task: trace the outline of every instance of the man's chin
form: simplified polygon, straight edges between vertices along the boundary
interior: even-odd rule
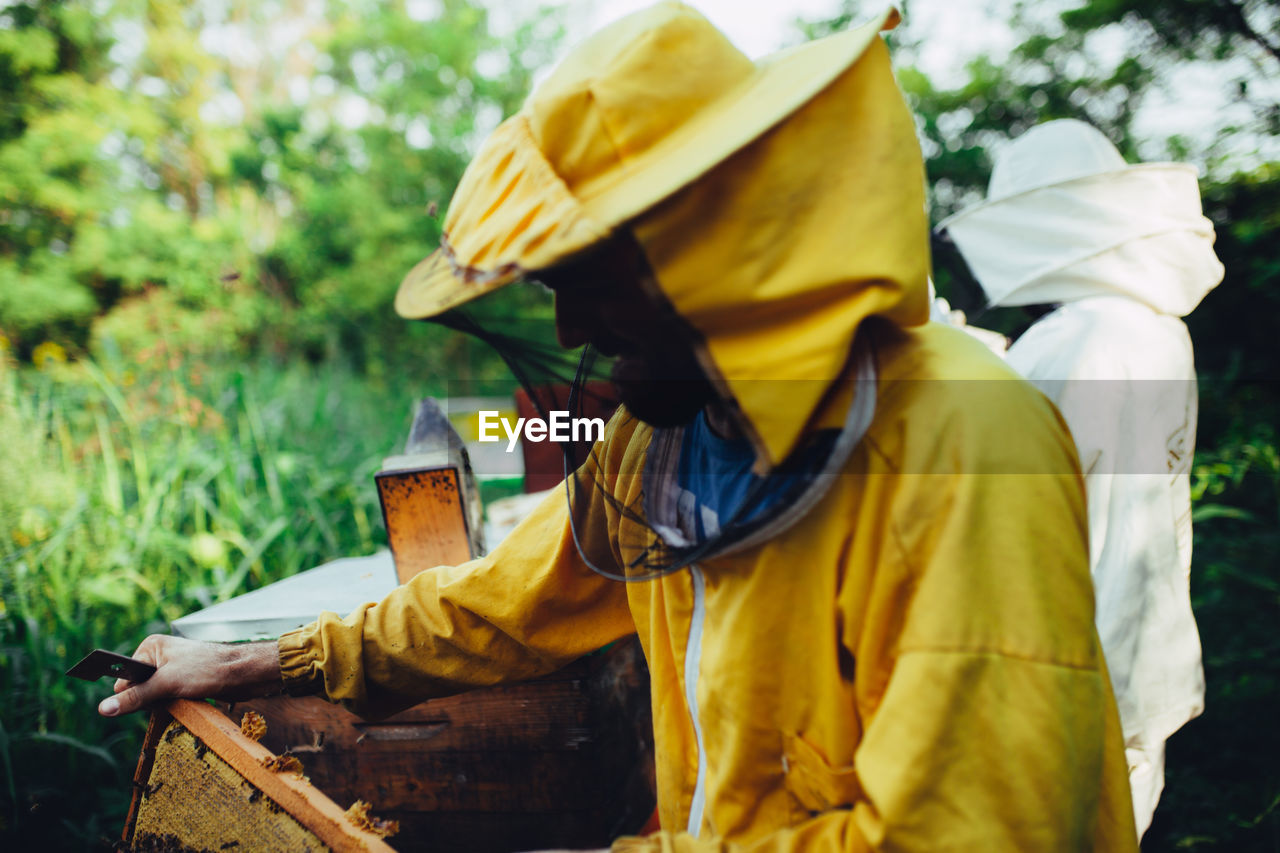
[[[620,400],[635,417],[652,426],[662,428],[679,426],[689,423],[699,411],[713,400],[713,390],[706,380],[655,380],[647,382],[614,382]]]
[[[611,371],[611,379],[617,391],[619,399],[636,418],[655,427],[674,427],[688,423],[704,407],[714,400],[714,389],[691,359],[686,363],[670,360],[658,364],[654,359],[623,354],[614,361]]]

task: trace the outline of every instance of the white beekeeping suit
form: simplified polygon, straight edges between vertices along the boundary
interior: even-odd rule
[[[1191,340],[1182,320],[1222,278],[1223,269],[1212,249],[1213,225],[1202,214],[1195,168],[1178,164],[1128,165],[1102,133],[1082,122],[1061,119],[1038,126],[1011,143],[997,158],[986,201],[942,222],[994,306],[1059,305],[1009,347],[1007,361],[1055,401],[1073,431],[1086,479],[1097,623],[1115,689],[1125,735],[1138,834],[1148,827],[1164,784],[1164,740],[1204,708],[1200,643],[1188,596],[1191,549],[1189,474],[1195,441],[1197,394]]]

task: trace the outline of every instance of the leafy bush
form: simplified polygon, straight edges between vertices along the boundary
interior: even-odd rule
[[[61,673],[94,646],[129,653],[148,632],[161,631],[176,617],[337,557],[371,552],[384,542],[372,473],[407,432],[413,395],[408,380],[377,383],[332,366],[236,367],[183,360],[172,351],[157,350],[139,362],[56,364],[46,371],[0,367],[0,694],[0,845],[10,849],[95,847],[120,832],[144,719],[104,720],[94,710],[107,687],[66,679]]]

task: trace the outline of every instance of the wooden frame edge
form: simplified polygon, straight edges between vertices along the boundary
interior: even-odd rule
[[[178,698],[167,706],[167,713],[181,723],[247,780],[257,787],[333,850],[342,853],[395,853],[394,849],[376,834],[358,828],[348,820],[343,809],[321,791],[292,773],[280,773],[267,769],[261,761],[274,755],[266,747],[242,734],[238,725],[212,705]]]
[[[160,737],[172,718],[168,711],[158,710],[151,714],[132,782],[133,792],[129,809],[121,836],[121,840],[126,850],[131,848],[138,813],[143,793],[148,782],[154,761],[156,747]]]

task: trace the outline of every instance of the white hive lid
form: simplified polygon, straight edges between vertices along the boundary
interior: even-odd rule
[[[174,634],[199,640],[227,642],[274,639],[283,633],[314,621],[322,611],[331,611],[345,616],[361,604],[380,601],[398,585],[395,567],[390,551],[384,550],[370,556],[339,559],[177,619],[171,625]]]

